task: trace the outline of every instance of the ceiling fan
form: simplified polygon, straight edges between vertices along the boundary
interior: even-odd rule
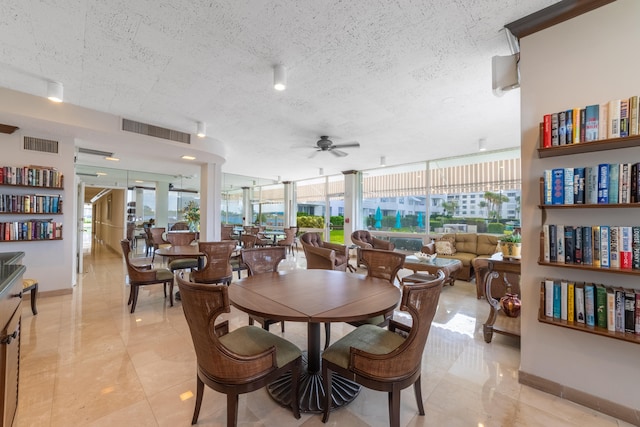
[[[330,140],[328,136],[321,136],[320,139],[316,143],[316,151],[309,156],[310,159],[316,156],[318,152],[330,152],[334,155],[338,157],[344,157],[348,155],[348,153],[337,149],[340,148],[356,148],[361,147],[359,143],[355,141],[347,143],[339,144],[335,144]]]

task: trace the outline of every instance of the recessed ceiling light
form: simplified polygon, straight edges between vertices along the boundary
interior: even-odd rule
[[[282,91],[286,89],[286,79],[287,79],[285,66],[279,64],[274,67],[274,90]]]
[[[142,180],[135,180],[135,183],[144,183],[144,181]]]
[[[185,160],[195,160],[196,158],[196,157],[188,155],[183,155],[181,158]]]
[[[200,122],[197,122],[197,136],[201,138],[204,138],[206,135],[206,123],[202,122],[198,121]]]
[[[63,87],[62,83],[56,82],[48,82],[47,91],[47,98],[53,102],[59,103],[63,102]]]
[[[100,172],[96,172],[96,175],[99,176],[106,176],[107,174],[108,173]]]
[[[120,159],[115,157],[107,156],[109,157],[105,157],[105,160],[118,162]]]

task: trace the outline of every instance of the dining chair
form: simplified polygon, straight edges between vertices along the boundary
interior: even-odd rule
[[[164,247],[168,247],[172,244],[164,238],[164,234],[166,229],[163,227],[152,227],[147,229],[150,234],[153,249],[152,260],[155,260],[155,250]]]
[[[198,258],[188,257],[173,257],[173,259],[169,262],[168,267],[172,272],[179,270],[188,270],[192,271],[198,267],[199,263]],[[172,233],[170,232],[166,234],[166,240],[171,243],[171,246],[190,246],[196,239],[196,232],[186,232]]]
[[[395,244],[389,241],[377,238],[371,234],[368,230],[355,230],[351,235],[351,240],[354,244],[358,246],[357,257],[357,265],[359,266],[364,264],[362,259],[361,252],[360,248],[369,249],[377,249],[393,251],[395,248]]]
[[[413,384],[419,415],[425,415],[421,392],[421,365],[425,346],[438,303],[445,276],[441,270],[433,280],[403,286],[400,310],[408,312],[413,320],[411,326],[396,322],[392,319],[389,324],[389,330],[373,325],[363,325],[338,340],[323,352],[322,361],[322,373],[325,396],[323,423],[328,423],[331,407],[332,378],[334,373],[358,383],[367,388],[388,393],[389,423],[390,427],[400,427],[400,403],[401,391]]]
[[[190,280],[200,283],[211,284],[222,283],[228,285],[231,283],[232,275],[233,271],[230,262],[230,258],[235,248],[235,242],[227,241],[219,242],[198,242],[199,250],[204,254],[206,265],[200,270],[191,271]]]
[[[288,248],[292,255],[293,253],[293,247],[295,243],[295,239],[296,235],[297,227],[290,227],[284,229],[285,237],[284,239],[277,240],[276,245],[281,246]]]
[[[249,276],[268,273],[276,272],[279,264],[282,260],[286,259],[286,249],[284,246],[278,247],[270,246],[272,247],[265,247],[246,249],[242,249],[241,254],[242,261],[247,267]],[[270,324],[281,323],[281,332],[285,333],[284,321],[275,320],[254,315],[249,315],[249,325],[253,325],[255,320],[261,324],[264,330],[269,330]]]
[[[167,295],[167,285],[169,285],[169,293],[170,305],[173,306],[173,292],[174,276],[172,272],[164,268],[154,269],[149,266],[141,267],[136,266],[131,262],[130,255],[130,242],[124,238],[120,243],[127,268],[127,272],[129,277],[130,293],[128,303],[131,307],[130,313],[134,313],[138,299],[139,287],[154,284],[163,284],[165,299]]]
[[[221,227],[221,240],[234,240],[232,236],[233,234],[233,226],[223,225]]]
[[[394,285],[399,270],[403,268],[406,255],[402,253],[383,250],[371,249],[361,249],[362,260],[367,269],[367,276],[386,280]],[[393,311],[360,321],[347,322],[356,327],[366,324],[370,324],[383,327],[389,323],[389,319],[393,316]]]
[[[348,267],[348,250],[347,246],[329,242],[323,241],[320,234],[315,232],[306,232],[301,236],[300,240],[306,257],[308,269],[321,269],[346,271]]]
[[[285,339],[270,333],[256,326],[243,326],[230,332],[228,320],[216,323],[217,318],[222,314],[231,312],[227,286],[202,284],[187,281],[178,276],[178,284],[182,299],[183,310],[191,335],[197,358],[197,382],[195,406],[191,424],[197,424],[205,385],[216,391],[227,395],[227,427],[237,426],[239,395],[261,389],[289,371],[292,375],[291,400],[291,409],[295,418],[300,419],[298,392],[298,386],[301,369],[302,353],[298,347]]]

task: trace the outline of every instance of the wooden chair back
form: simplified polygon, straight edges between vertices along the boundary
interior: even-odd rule
[[[367,275],[370,277],[380,278],[388,281],[393,284],[399,271],[403,267],[406,255],[402,253],[382,250],[360,248],[363,261],[367,268]]]
[[[230,241],[224,241],[220,242],[199,242],[198,246],[201,252],[205,253],[206,263],[203,269],[191,272],[191,280],[200,283],[223,283],[230,284],[232,273],[232,267],[230,263],[230,258],[235,248],[235,243]]]
[[[253,234],[243,234],[241,237],[241,244],[243,249],[250,249],[254,247],[255,247],[257,240],[257,235]]]
[[[166,240],[170,242],[172,246],[187,246],[191,245],[194,240],[196,240],[196,232],[185,232],[173,233],[169,232],[166,236]]]
[[[151,235],[152,242],[156,249],[157,249],[159,245],[166,244],[171,244],[164,237],[165,232],[167,228],[161,227],[153,227],[148,229]]]
[[[187,230],[189,230],[189,225],[185,222],[176,222],[178,223],[174,223],[170,228],[170,231]]]
[[[221,240],[233,240],[232,236],[233,232],[233,226],[222,225],[221,228]]]
[[[248,268],[248,274],[251,275],[274,272],[276,271],[279,264],[282,260],[286,259],[286,247],[282,246],[281,247],[274,246],[270,247],[264,247],[247,249],[243,249],[241,252],[242,261]]]

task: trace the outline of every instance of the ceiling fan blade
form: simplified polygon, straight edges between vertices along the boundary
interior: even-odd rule
[[[330,152],[336,156],[339,157],[344,157],[348,155],[348,153],[339,150],[333,149],[331,149]]]
[[[338,144],[331,146],[334,148],[353,148],[360,147],[360,146],[359,142],[355,141],[351,142],[350,142],[342,144]]]
[[[310,153],[312,154],[308,156],[309,159],[313,158],[322,150],[314,150],[314,152]]]

